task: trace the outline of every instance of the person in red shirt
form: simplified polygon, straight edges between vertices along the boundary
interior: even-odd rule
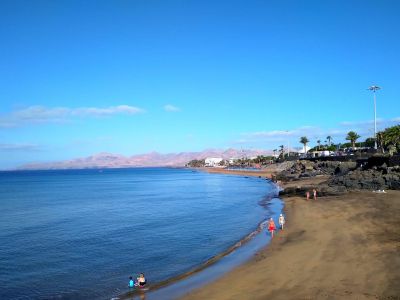
[[[270,218],[268,225],[268,230],[271,234],[272,239],[274,235],[274,233],[275,229],[276,231],[276,226],[273,220],[273,218]]]

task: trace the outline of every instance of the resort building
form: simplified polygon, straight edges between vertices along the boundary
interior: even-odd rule
[[[228,160],[229,164],[234,164],[235,163],[239,160],[241,159],[239,158],[231,158]]]
[[[305,154],[312,148],[308,146],[304,147],[303,147],[297,152],[300,154]]]
[[[333,151],[323,150],[321,151],[313,151],[309,153],[309,156],[312,157],[324,157],[333,155],[334,153]]]
[[[205,161],[205,166],[208,167],[212,167],[219,166],[220,162],[224,159],[222,158],[215,158],[209,157],[211,158],[206,158]]]

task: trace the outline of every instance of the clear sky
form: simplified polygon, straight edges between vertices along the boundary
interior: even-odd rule
[[[363,138],[373,135],[373,94],[366,90],[372,83],[383,87],[377,94],[378,129],[400,122],[400,1],[318,1],[164,1],[54,1],[2,0],[0,6],[0,168],[10,168],[23,163],[60,160],[85,156],[104,151],[127,155],[157,151],[161,153],[202,150],[206,148],[242,148],[273,149],[288,142],[299,147],[299,137],[305,135],[315,144],[317,139],[325,140],[331,134],[336,142],[344,140],[345,134],[350,128],[360,133]]]

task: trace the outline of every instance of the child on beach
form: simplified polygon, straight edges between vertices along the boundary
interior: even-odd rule
[[[273,218],[270,218],[268,225],[268,230],[270,231],[272,239],[274,236],[274,231],[276,230],[276,226],[273,220]]]
[[[146,284],[146,280],[143,273],[140,273],[139,277],[137,277],[137,282],[136,280],[135,286],[140,287],[138,288],[143,288]]]
[[[281,228],[282,231],[285,223],[285,219],[283,215],[284,214],[280,214],[279,220],[279,224]]]
[[[134,282],[132,276],[130,276],[129,279],[129,288],[133,288],[134,286]]]
[[[315,189],[313,189],[313,194],[314,200],[317,200],[317,190]]]
[[[307,202],[309,200],[310,196],[310,192],[308,191],[306,192],[306,196]]]

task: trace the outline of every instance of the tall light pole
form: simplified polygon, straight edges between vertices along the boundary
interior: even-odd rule
[[[374,86],[371,86],[367,89],[373,91],[374,97],[374,145],[375,151],[377,148],[377,137],[376,132],[377,134],[376,117],[376,91],[381,89],[380,88],[379,86],[372,85]]]

